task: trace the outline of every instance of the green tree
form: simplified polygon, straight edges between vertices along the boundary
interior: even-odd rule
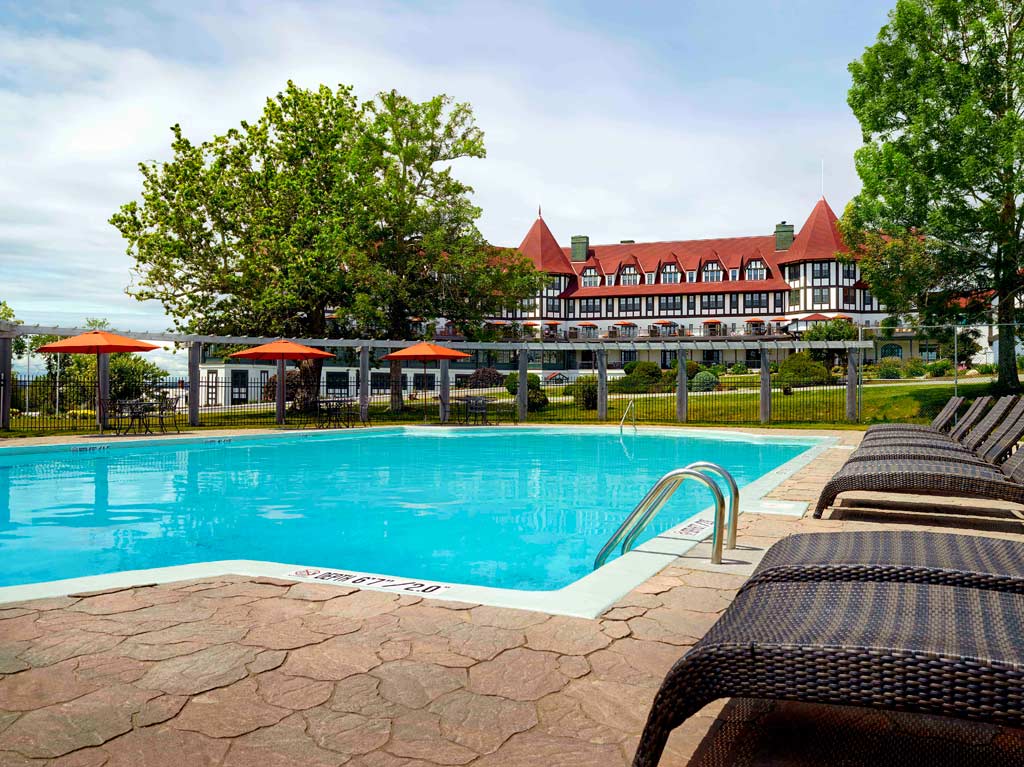
[[[129,293],[141,300],[159,300],[178,328],[189,332],[308,337],[369,335],[378,338],[406,339],[411,335],[410,317],[446,317],[458,325],[470,324],[535,294],[543,279],[522,255],[489,247],[474,225],[480,211],[468,200],[472,189],[452,176],[452,164],[464,158],[484,157],[483,140],[468,104],[453,104],[443,95],[419,104],[392,92],[362,104],[346,86],[305,90],[290,82],[284,91],[267,100],[261,116],[198,145],[186,138],[180,126],[173,126],[172,160],[139,165],[143,180],[141,200],[127,203],[110,219],[125,239],[136,266]],[[317,388],[322,364],[318,360],[301,365],[304,389]],[[400,366],[392,365],[392,406],[401,408]]]
[[[858,336],[858,330],[851,322],[840,319],[834,319],[828,322],[813,323],[802,335],[803,340],[814,341],[843,341],[856,340]],[[811,349],[810,354],[813,359],[831,364],[845,364],[847,353],[823,349]]]
[[[17,319],[13,309],[4,300],[0,300],[0,321],[6,322],[12,324],[23,324]],[[28,351],[24,337],[18,335],[13,342],[13,355],[20,358]]]
[[[999,384],[1006,389],[1019,390],[1015,360],[1015,291],[1021,287],[1024,168],[1024,5],[1014,0],[899,0],[878,38],[850,68],[853,82],[847,99],[863,130],[864,144],[854,157],[863,188],[847,208],[841,228],[848,244],[863,254],[862,268],[876,295],[894,313],[920,312],[936,319],[958,314],[955,298],[972,295],[998,299],[996,318],[1000,325]]]

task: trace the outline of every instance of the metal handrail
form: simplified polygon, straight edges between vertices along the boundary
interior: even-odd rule
[[[670,471],[657,482],[628,516],[602,548],[595,559],[594,570],[603,566],[612,552],[619,543],[623,542],[623,554],[629,550],[625,544],[628,538],[631,544],[635,540],[685,479],[694,479],[703,484],[711,491],[715,501],[715,514],[713,532],[711,563],[721,565],[723,542],[722,530],[725,514],[725,502],[723,494],[715,481],[706,474],[694,469],[682,468]]]
[[[635,432],[637,429],[636,423],[635,400],[636,399],[632,398],[629,401],[620,421],[620,435],[623,431],[624,423],[627,416],[632,409],[632,425]]]
[[[704,461],[690,463],[686,468],[700,471],[704,473],[710,472],[716,474],[726,481],[730,494],[729,514],[727,520],[727,534],[725,544],[726,549],[736,549],[736,544],[740,497],[738,486],[730,472],[720,465]]]

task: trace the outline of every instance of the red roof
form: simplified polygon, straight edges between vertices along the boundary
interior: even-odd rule
[[[825,199],[821,198],[802,227],[788,250],[776,254],[779,265],[804,261],[834,259],[837,252],[846,253],[850,252],[843,243],[837,225],[838,218]]]
[[[520,245],[519,250],[522,254],[531,259],[537,269],[552,274],[573,274],[567,255],[558,244],[542,217],[538,217]]]
[[[798,321],[830,321],[832,318],[829,317],[820,313],[815,313],[802,318]]]
[[[596,323],[590,322],[579,322],[578,325],[580,327],[598,327]]]
[[[708,319],[703,321],[703,324],[721,324],[721,320],[715,319]]]
[[[758,318],[748,318],[744,321],[747,323],[758,324],[764,324],[765,320]]]
[[[562,298],[576,298],[620,296],[667,295],[769,291],[789,291],[790,285],[782,279],[754,280],[707,282],[627,286],[572,287],[560,294]]]

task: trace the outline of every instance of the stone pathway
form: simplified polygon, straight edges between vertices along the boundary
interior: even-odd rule
[[[657,687],[670,665],[703,635],[729,603],[746,576],[723,567],[713,571],[682,558],[621,599],[596,621],[331,586],[237,576],[164,584],[0,606],[0,766],[47,765],[66,767],[191,767],[200,765],[278,767],[432,767],[437,765],[590,767],[628,765]],[[760,549],[797,530],[880,528],[885,523],[744,514],[740,521],[739,542]],[[773,492],[773,497],[809,501],[850,452],[837,446]],[[672,735],[663,766],[686,765],[726,703],[707,706]],[[844,444],[857,442],[859,433],[843,433]]]

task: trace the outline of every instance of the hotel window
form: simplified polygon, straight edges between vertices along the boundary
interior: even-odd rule
[[[660,296],[658,302],[659,311],[664,312],[677,312],[682,310],[682,296],[677,295],[675,296]]]
[[[845,280],[856,280],[856,264],[848,263],[850,264],[844,263],[842,266],[842,275]]]
[[[605,312],[609,315],[614,315],[614,298],[608,297],[605,302]]]
[[[655,276],[656,276],[654,272],[646,272],[645,275],[645,284],[649,285],[654,284],[655,280]]]
[[[932,362],[937,360],[938,356],[938,348],[936,343],[921,343],[919,349],[920,357],[927,362]]]
[[[862,305],[864,310],[870,310],[877,307],[874,305],[874,301],[873,297],[870,292],[865,290],[863,293],[863,303]]]
[[[724,298],[725,298],[724,294],[706,294],[701,296],[701,310],[720,310],[724,309],[725,303]]]
[[[625,297],[623,298],[619,298],[619,311],[625,313],[635,313],[641,310],[641,297]]]
[[[739,278],[739,269],[731,268],[729,271],[729,277],[730,281],[737,281]]]
[[[764,262],[759,260],[754,260],[749,263],[746,268],[746,280],[765,280],[767,276],[767,271]]]
[[[744,301],[746,309],[755,309],[768,310],[768,293],[749,293],[745,295]]]
[[[854,307],[856,303],[855,292],[854,288],[850,287],[844,287],[842,290],[842,301],[845,307]]]
[[[596,269],[592,268],[586,268],[582,274],[582,287],[596,287],[600,286],[600,277],[598,274]]]
[[[830,277],[830,270],[831,262],[814,262],[811,264],[812,270],[811,276],[813,281],[821,282],[822,281],[828,281]]]
[[[696,310],[696,303],[695,296],[689,295],[687,298],[687,312],[690,314],[694,314]]]
[[[730,311],[734,313],[739,313],[739,303],[740,295],[736,293],[730,294]]]
[[[721,363],[721,350],[709,350],[705,349],[702,354],[702,362],[706,365],[716,365]]]
[[[623,286],[635,286],[640,284],[640,275],[634,267],[630,266],[622,269],[620,276],[619,284]]]
[[[547,290],[551,292],[561,292],[561,278],[556,276],[551,279],[547,286]]]
[[[687,271],[687,283],[696,283],[696,271]]]
[[[599,298],[585,298],[580,300],[580,314],[596,314],[600,313],[601,307],[601,302]]]
[[[703,276],[702,278],[704,282],[721,282],[723,279],[723,274],[721,265],[716,262],[713,262],[706,265],[703,270]]]
[[[526,299],[522,301],[520,307],[522,312],[527,313],[535,311],[537,304],[536,299]]]
[[[798,307],[800,304],[800,289],[793,289],[789,291],[789,300],[788,302],[790,307]]]
[[[614,284],[615,276],[612,274],[610,274],[606,276],[605,282],[606,286],[613,286]]]
[[[624,364],[636,361],[637,355],[636,350],[621,350],[621,362]]]
[[[559,314],[561,311],[561,303],[560,299],[556,298],[548,298],[546,301],[546,310],[548,314]]]
[[[799,281],[801,278],[801,268],[800,264],[791,264],[786,267],[787,279],[790,281]]]
[[[680,283],[681,277],[678,267],[674,264],[668,264],[663,267],[661,280],[663,284],[676,284]]]
[[[828,288],[812,288],[812,302],[815,307],[817,307],[828,304],[830,291]]]

